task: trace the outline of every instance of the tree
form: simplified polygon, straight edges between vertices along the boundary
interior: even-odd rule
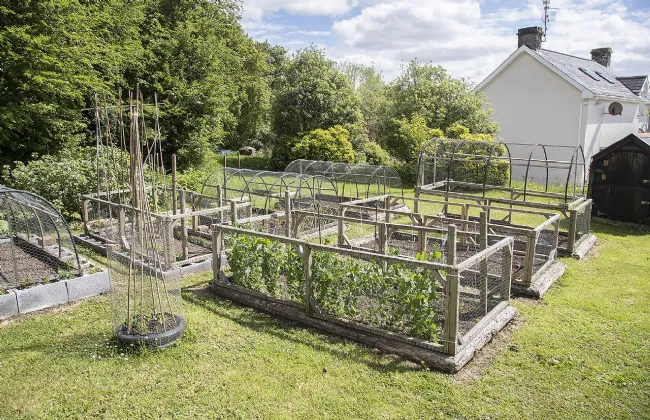
[[[301,159],[320,160],[351,163],[355,161],[355,153],[349,138],[350,134],[346,129],[339,125],[326,129],[316,129],[311,131],[296,142],[291,149],[293,159]]]
[[[498,129],[498,125],[490,120],[491,110],[486,106],[484,94],[472,91],[472,84],[464,79],[456,79],[448,75],[443,67],[411,61],[408,66],[404,67],[401,75],[390,84],[388,91],[388,95],[391,102],[391,115],[395,118],[401,118],[408,117],[416,113],[425,119],[427,127],[438,128],[444,131],[455,124],[461,124],[469,129],[473,133],[495,134]]]
[[[359,100],[350,83],[336,67],[334,62],[326,58],[323,51],[312,46],[298,52],[289,59],[284,67],[282,79],[274,101],[272,115],[273,126],[278,136],[288,136],[293,137],[319,128],[324,129],[339,125],[349,130],[351,143],[358,148],[366,138],[363,131]]]
[[[431,139],[438,137],[443,137],[442,131],[438,129],[432,129],[428,127],[424,118],[416,113],[409,118],[393,119],[392,136],[387,139],[387,148],[394,156],[408,163],[416,161]]]

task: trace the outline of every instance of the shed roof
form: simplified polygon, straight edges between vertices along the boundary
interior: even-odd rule
[[[609,146],[593,156],[591,161],[593,162],[613,152],[618,149],[623,147],[631,143],[639,147],[645,154],[650,155],[650,138],[640,138],[634,134],[629,134],[629,135]]]

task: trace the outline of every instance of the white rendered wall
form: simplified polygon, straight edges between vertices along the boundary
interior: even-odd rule
[[[499,136],[506,142],[571,146],[575,147],[578,143],[578,136],[580,105],[583,101],[579,90],[553,72],[528,54],[521,54],[481,89],[487,95],[487,101],[494,111],[492,118],[500,124]],[[570,161],[572,149],[555,150],[555,154],[548,159],[553,159]],[[523,175],[513,170],[513,180],[518,180]],[[583,112],[587,113],[587,106],[583,106]],[[557,174],[559,179],[564,175]],[[587,119],[585,114],[583,120]]]

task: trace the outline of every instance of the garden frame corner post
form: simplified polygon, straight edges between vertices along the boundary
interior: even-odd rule
[[[455,245],[448,245],[449,250],[444,263],[440,263],[376,252],[325,245],[300,238],[268,233],[216,223],[212,227],[214,280],[211,285],[212,290],[218,295],[288,319],[416,360],[445,371],[454,372],[461,368],[479,348],[483,345],[514,316],[514,309],[509,304],[509,294],[503,294],[501,290],[509,290],[509,273],[500,273],[501,268],[509,265],[512,249],[512,239],[503,238],[461,263],[457,262]],[[434,342],[394,330],[408,325],[408,310],[402,309],[405,319],[392,326],[392,322],[373,320],[371,312],[344,309],[378,299],[375,303],[381,305],[384,297],[375,296],[371,289],[353,288],[353,295],[347,296],[345,282],[357,283],[350,275],[372,275],[376,270],[389,276],[397,269],[396,276],[402,276],[407,273],[417,276],[426,275],[428,287],[435,289],[441,304],[431,311],[442,311],[438,320],[439,330]],[[464,278],[475,277],[476,268],[488,258],[491,262],[490,280],[496,287],[490,290],[490,305],[488,313],[474,310],[479,293],[472,282],[461,285]],[[458,234],[455,225],[445,229],[449,244],[456,244]],[[358,270],[351,267],[340,270],[336,264],[349,264],[345,262],[368,265],[368,269]],[[379,274],[376,281],[388,282],[393,293],[397,293],[392,279]],[[379,236],[389,229],[385,221],[369,221],[378,225]],[[298,210],[291,215],[297,219],[310,212]],[[365,323],[360,323],[359,317],[371,316]],[[338,286],[327,286],[326,281],[334,281]],[[251,274],[239,278],[243,270]],[[339,307],[342,298],[348,303]],[[408,305],[409,298],[400,305]],[[255,264],[264,264],[264,270]],[[287,283],[281,287],[278,281]]]
[[[67,222],[54,205],[44,198],[33,193],[9,188],[0,185],[0,221],[4,220],[7,226],[7,234],[0,234],[0,290],[31,287],[35,285],[69,279],[82,274],[82,261],[77,252],[76,246]]]

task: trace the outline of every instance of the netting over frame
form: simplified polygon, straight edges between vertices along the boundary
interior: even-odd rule
[[[382,165],[352,164],[338,162],[307,160],[299,159],[292,162],[285,168],[285,172],[324,176],[336,183],[339,188],[341,198],[346,199],[366,198],[374,196],[393,193],[403,195],[403,186],[401,178],[395,169],[389,166]]]
[[[438,189],[457,190],[485,195],[487,191],[497,190],[502,187],[514,188],[521,191],[524,200],[531,199],[535,194],[548,193],[556,195],[565,202],[580,197],[584,197],[587,171],[582,147],[550,145],[444,139],[434,139],[426,150],[421,153],[418,168],[418,186]]]
[[[80,269],[80,260],[69,227],[60,212],[46,199],[30,192],[12,189],[0,185],[0,290],[54,281],[65,278],[72,278]]]
[[[214,171],[205,181],[202,190],[202,196],[218,196],[220,192],[224,200],[235,200],[248,201],[252,203],[252,212],[256,214],[267,214],[284,209],[285,197],[285,192],[289,191],[291,195],[291,205],[298,209],[311,209],[317,207],[330,207],[338,205],[340,200],[336,184],[326,177],[303,174],[230,168],[225,168]]]

